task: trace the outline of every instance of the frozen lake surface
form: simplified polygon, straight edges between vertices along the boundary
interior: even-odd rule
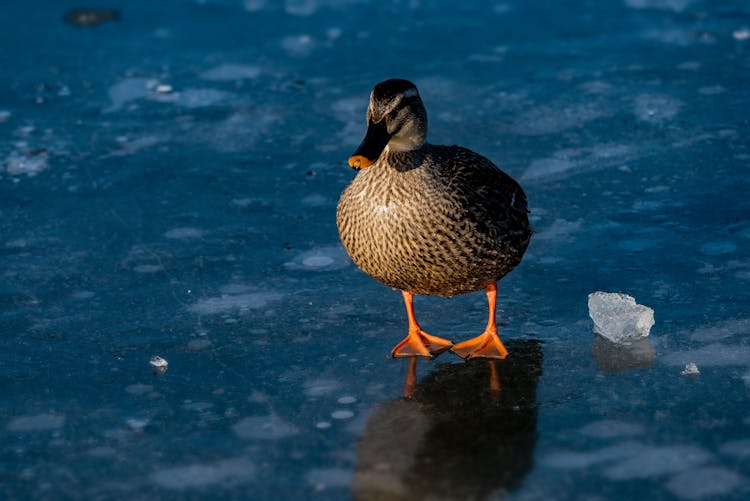
[[[750,487],[750,8],[748,1],[652,0],[553,2],[298,0],[190,0],[89,2],[119,12],[103,14],[100,25],[78,26],[92,18],[65,15],[79,3],[48,1],[3,3],[0,24],[3,40],[0,100],[0,498],[182,498],[323,499],[423,497],[541,499],[748,499]],[[334,213],[339,194],[353,176],[345,161],[362,138],[369,89],[389,76],[407,78],[418,84],[430,118],[430,143],[463,145],[489,157],[525,186],[536,232],[522,265],[498,284],[501,334],[514,356],[496,366],[464,363],[450,354],[419,363],[410,399],[401,398],[410,361],[387,358],[407,327],[401,296],[356,270],[339,244]],[[586,303],[589,292],[624,292],[655,311],[650,337],[623,348],[594,337]],[[483,292],[449,299],[416,297],[416,314],[428,332],[458,340],[479,334],[487,318]],[[700,375],[680,375],[689,363],[696,364]]]

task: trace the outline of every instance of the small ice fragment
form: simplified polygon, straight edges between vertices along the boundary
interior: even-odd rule
[[[685,368],[681,371],[681,375],[687,377],[692,376],[696,376],[700,374],[700,372],[696,364],[692,362],[686,364]]]
[[[331,427],[332,426],[330,422],[326,421],[322,421],[315,424],[316,428],[321,429],[327,429]]]
[[[173,91],[173,87],[171,85],[167,84],[160,84],[156,86],[155,91],[158,93],[170,93]]]
[[[750,29],[748,28],[744,28],[744,27],[740,29],[734,30],[733,35],[734,39],[740,41],[745,41],[749,39],[750,39]]]
[[[0,110],[0,123],[5,122],[9,120],[11,116],[11,112],[6,110]]]
[[[167,371],[168,366],[168,362],[163,358],[159,356],[153,356],[150,360],[150,364],[155,375],[156,374],[161,374]]]
[[[589,314],[594,322],[594,332],[615,343],[627,343],[633,340],[648,337],[650,329],[655,323],[653,309],[636,303],[634,298],[628,295],[619,293],[609,293],[598,291],[588,295]]]
[[[339,398],[338,398],[337,402],[341,404],[351,404],[356,402],[357,398],[353,396],[346,395]]]

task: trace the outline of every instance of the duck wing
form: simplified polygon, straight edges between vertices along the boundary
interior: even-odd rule
[[[465,148],[457,146],[443,146],[436,149],[442,161],[436,163],[444,170],[440,174],[449,191],[463,209],[462,216],[472,223],[477,232],[492,241],[498,242],[520,258],[528,245],[532,231],[528,219],[528,204],[526,195],[519,184],[485,157]]]

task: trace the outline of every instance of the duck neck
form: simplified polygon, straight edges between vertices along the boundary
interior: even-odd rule
[[[417,147],[407,150],[395,149],[391,148],[389,144],[382,153],[379,160],[383,168],[400,172],[408,171],[419,167],[422,163],[427,145],[423,143]]]

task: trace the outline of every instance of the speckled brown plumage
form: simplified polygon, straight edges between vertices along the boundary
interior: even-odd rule
[[[531,232],[528,221],[526,196],[518,184],[484,157],[464,148],[423,144],[420,148],[409,151],[390,151],[388,146],[373,165],[360,171],[341,196],[337,212],[337,222],[342,242],[355,264],[373,278],[392,287],[418,294],[450,296],[479,290],[503,277],[519,263],[528,245]]]

